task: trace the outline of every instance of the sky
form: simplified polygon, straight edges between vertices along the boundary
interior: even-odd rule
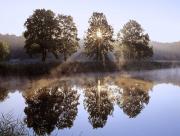
[[[117,35],[117,33],[123,26],[126,23],[131,19],[133,19],[140,23],[143,28],[144,28],[145,32],[149,34],[150,38],[154,41],[165,42],[171,42],[180,41],[180,0],[0,0],[0,33],[5,34],[10,34],[21,35],[25,29],[23,25],[27,18],[32,15],[34,10],[40,8],[50,9],[58,14],[62,14],[69,15],[73,16],[75,22],[78,29],[78,34],[79,38],[83,38],[86,31],[88,27],[88,21],[91,16],[93,12],[102,12],[106,15],[108,22],[114,29],[114,35]]]

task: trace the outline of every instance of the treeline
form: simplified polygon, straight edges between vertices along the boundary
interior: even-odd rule
[[[131,20],[123,26],[123,27],[119,32],[116,39],[114,37],[114,32],[112,26],[108,22],[105,15],[101,13],[94,12],[89,20],[89,27],[86,32],[84,40],[84,47],[85,53],[88,57],[93,59],[95,61],[102,62],[104,65],[108,59],[108,53],[113,52],[117,58],[132,59],[143,59],[148,58],[153,56],[153,51],[149,44],[150,39],[148,34],[144,33],[144,31],[140,24],[134,20]],[[59,58],[59,55],[63,56],[65,62],[68,57],[79,50],[80,46],[79,44],[78,31],[72,16],[56,14],[52,10],[38,9],[26,20],[24,25],[26,29],[23,34],[25,39],[25,44],[24,48],[27,54],[31,57],[36,56],[38,54],[40,54],[42,58],[42,61],[45,61],[49,52],[57,59]],[[1,42],[1,47],[5,43]]]
[[[0,41],[7,43],[9,47],[10,53],[8,58],[11,59],[25,58],[29,57],[28,56],[25,51],[24,49],[25,39],[23,36],[19,36],[6,34],[7,35],[0,34]]]
[[[153,45],[153,53],[154,51],[153,59],[156,60],[180,60],[180,42],[166,43],[152,42],[149,44]]]

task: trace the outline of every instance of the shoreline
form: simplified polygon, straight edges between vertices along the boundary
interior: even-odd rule
[[[171,68],[175,68],[180,67],[180,60],[179,62],[169,61],[130,61],[110,62],[106,62],[105,68],[101,63],[97,62],[61,62],[55,61],[53,62],[45,62],[29,63],[25,64],[23,63],[11,64],[6,62],[0,63],[0,75],[3,76],[10,76],[14,75],[21,76],[36,76],[49,75],[54,74],[59,76],[64,75],[79,74],[83,73],[108,72],[113,72],[132,71],[151,70],[158,69]]]

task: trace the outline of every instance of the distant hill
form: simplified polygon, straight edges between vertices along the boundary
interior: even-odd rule
[[[149,43],[153,46],[154,55],[154,59],[159,60],[180,60],[180,42],[166,43],[154,42]]]

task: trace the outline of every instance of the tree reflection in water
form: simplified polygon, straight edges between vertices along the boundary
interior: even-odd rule
[[[125,87],[123,88],[121,93],[123,94],[121,95],[119,99],[118,97],[118,102],[117,102],[120,108],[122,108],[123,112],[129,116],[129,118],[135,118],[142,110],[145,106],[146,103],[146,106],[149,102],[150,97],[149,96],[148,91],[150,90],[143,90],[143,88],[136,86],[138,85],[133,85],[135,86]]]
[[[88,111],[89,115],[89,121],[93,127],[94,128],[103,128],[105,125],[107,121],[108,117],[108,115],[112,115],[114,108],[113,102],[113,98],[111,94],[105,86],[100,85],[101,80],[98,80],[98,83],[90,83],[85,89],[85,94],[84,105],[86,110]]]
[[[2,102],[8,97],[8,93],[9,93],[7,89],[5,88],[0,87],[0,102]]]
[[[24,111],[27,117],[25,118],[25,122],[29,128],[33,128],[36,134],[41,135],[50,134],[55,128],[56,127],[59,129],[68,128],[72,127],[74,121],[77,115],[78,110],[77,108],[79,97],[76,90],[72,89],[70,85],[65,82],[64,82],[56,86],[48,88],[48,87],[43,88],[25,95],[26,102],[27,106]]]

